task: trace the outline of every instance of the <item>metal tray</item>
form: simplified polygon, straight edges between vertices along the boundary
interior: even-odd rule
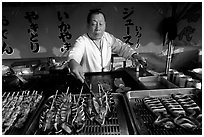
[[[127,100],[123,94],[117,93],[113,93],[114,100],[116,104],[116,108],[111,119],[106,121],[104,126],[101,126],[94,122],[90,120],[87,120],[84,129],[78,134],[83,135],[129,135],[138,134],[136,133],[136,129],[134,126],[132,116],[131,118],[129,108],[127,105]],[[43,106],[36,116],[32,123],[29,127],[26,133],[27,134],[32,134],[39,135],[44,134],[39,132],[39,122],[40,114],[41,114],[43,110]],[[85,96],[89,96],[89,94],[83,94],[82,97]],[[45,102],[44,106],[46,104]]]
[[[149,135],[201,135],[202,133],[202,129],[197,129],[193,131],[186,130],[179,127],[178,127],[171,129],[167,129],[163,127],[157,126],[156,126],[153,124],[157,117],[148,109],[147,108],[143,102],[143,98],[148,96],[151,97],[157,97],[161,98],[170,96],[170,94],[173,94],[180,93],[192,95],[193,94],[197,94],[197,90],[193,88],[176,88],[178,89],[174,89],[154,90],[148,90],[134,91],[130,91],[126,94],[128,99],[128,103],[130,107],[130,110],[134,120],[136,129],[137,129],[138,133],[138,134]],[[199,106],[202,110],[202,102],[198,102],[195,100],[201,100],[199,99],[203,97],[201,96],[197,96],[195,95],[193,99]],[[199,93],[201,92],[200,90]]]
[[[148,76],[146,77],[139,77],[139,81],[144,84],[144,86],[148,89],[162,89],[173,88],[177,88],[179,87],[175,85],[164,78],[160,76]]]
[[[24,135],[28,129],[28,128],[32,122],[38,112],[38,111],[43,103],[45,98],[45,97],[42,93],[42,97],[41,99],[37,105],[35,110],[32,111],[34,112],[29,113],[27,118],[25,122],[24,123],[23,127],[20,128],[12,127],[6,132],[6,135]]]
[[[93,91],[97,91],[98,87],[97,84],[98,82],[105,83],[109,84],[111,87],[113,91],[114,92],[115,92],[117,88],[114,84],[114,79],[117,78],[122,78],[122,80],[123,80],[126,87],[131,87],[131,90],[141,90],[146,89],[144,85],[137,79],[132,78],[126,71],[122,70],[118,71],[106,72],[98,72],[86,73],[85,75],[87,83],[92,84]]]

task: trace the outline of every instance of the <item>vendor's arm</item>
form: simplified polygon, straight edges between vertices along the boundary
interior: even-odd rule
[[[71,48],[68,55],[68,65],[72,74],[74,74],[74,76],[81,81],[82,81],[83,84],[85,78],[84,75],[83,69],[81,65],[80,64],[81,61],[84,53],[84,45],[82,44],[81,43],[80,39],[78,39],[75,44]]]
[[[119,55],[120,56],[125,57],[123,58],[134,60],[143,65],[147,64],[146,63],[145,60],[142,56],[135,52],[137,51],[135,50],[129,45],[121,41],[121,40],[116,38],[112,35],[111,35],[113,43],[112,46],[112,52],[113,52]]]
[[[79,79],[83,84],[84,82],[84,78],[85,80],[83,69],[81,65],[74,59],[71,59],[69,62],[69,67],[71,71],[71,73],[73,73],[77,79]]]

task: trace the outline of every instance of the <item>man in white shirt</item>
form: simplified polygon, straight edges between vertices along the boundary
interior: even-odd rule
[[[127,59],[132,59],[142,62],[140,61],[145,62],[144,58],[140,57],[136,52],[135,50],[130,47],[131,46],[127,44],[116,38],[112,35],[107,32],[105,32],[106,27],[106,23],[105,16],[103,12],[99,10],[91,10],[87,17],[87,24],[88,32],[77,39],[73,47],[70,49],[68,57],[69,65],[71,71],[77,78],[83,82],[85,78],[84,75],[85,72],[97,72],[110,71],[110,67],[111,59],[112,52],[117,54]]]

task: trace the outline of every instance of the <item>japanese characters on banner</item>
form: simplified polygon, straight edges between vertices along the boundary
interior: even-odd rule
[[[124,8],[123,15],[123,17],[122,17],[125,22],[126,32],[126,36],[123,36],[123,39],[126,41],[124,42],[132,46],[133,46],[134,43],[131,40],[133,36],[132,36],[130,35],[130,31],[135,31],[135,35],[134,36],[136,39],[136,41],[135,48],[139,48],[140,44],[140,39],[142,35],[141,31],[142,29],[142,27],[135,24],[134,23],[132,19],[134,18],[133,16],[134,12],[134,8],[133,7],[131,8]],[[130,28],[135,28],[133,29]]]
[[[69,14],[66,12],[62,12],[58,11],[57,14],[58,20],[60,23],[58,27],[59,29],[59,36],[58,36],[60,40],[61,40],[63,44],[61,45],[64,45],[60,48],[60,52],[65,53],[68,51],[71,46],[71,43],[69,41],[72,37],[72,36],[70,32],[70,28],[71,28],[70,24],[67,23],[66,20],[69,19]]]
[[[28,12],[24,13],[26,14],[24,18],[28,20],[29,24],[28,33],[30,36],[30,48],[33,53],[38,53],[40,51],[40,47],[38,39],[38,32],[37,34],[38,28],[38,24],[36,23],[39,18],[39,16],[37,12],[31,11],[32,12]]]
[[[27,3],[17,3],[13,4],[3,3],[2,6],[2,58],[23,58],[36,57],[59,56],[66,56],[67,51],[68,51],[78,37],[87,31],[86,21],[87,13],[90,9],[99,8],[110,18],[107,21],[107,31],[114,35],[135,49],[146,52],[152,47],[153,51],[158,52],[161,48],[158,46],[162,46],[162,41],[159,32],[157,29],[163,19],[163,17],[154,12],[153,3],[147,4],[130,3],[124,5],[120,3],[107,3],[96,3],[70,3],[72,4],[64,3],[58,3],[60,4],[50,3],[43,4],[39,3],[31,3],[31,5]],[[182,15],[178,33],[175,42],[183,44],[199,43],[197,41],[202,41],[201,34],[202,32],[200,23],[202,20],[201,15],[201,6],[196,6],[188,9]],[[145,17],[143,17],[142,13],[144,13]],[[154,24],[150,22],[154,20]],[[115,25],[113,27],[109,24]]]
[[[31,53],[39,53],[40,51],[40,44],[38,38],[39,37],[38,33],[38,29],[40,29],[42,28],[39,28],[38,23],[39,16],[37,12],[35,11],[28,11],[30,12],[25,12],[25,14],[24,18],[28,21],[29,25],[27,29],[27,32],[29,36],[29,45],[31,46],[27,47],[33,52]],[[72,38],[72,34],[70,33],[70,29],[71,27],[67,20],[69,19],[69,14],[66,12],[62,12],[58,11],[56,15],[57,15],[57,19],[59,22],[58,28],[59,30],[58,38],[60,39],[62,43],[62,47],[60,47],[60,51],[62,54],[62,55],[68,51],[71,46],[71,44],[69,40]],[[3,28],[2,31],[2,37],[3,41],[2,48],[2,54],[12,55],[14,53],[14,49],[9,45],[7,41],[9,41],[7,36],[9,32],[9,31],[7,28],[8,24],[9,26],[9,20],[5,17],[7,16],[3,16],[2,21]]]
[[[9,20],[5,17],[7,16],[3,16],[2,19],[2,28],[3,26],[2,33],[2,40],[3,38],[2,43],[2,54],[4,54],[4,53],[8,55],[12,55],[14,53],[14,49],[9,45],[7,41],[8,39],[7,35],[8,35],[9,32],[8,31],[7,27],[9,24]]]
[[[192,37],[192,35],[195,31],[196,29],[189,25],[187,27],[186,25],[178,35],[178,39],[181,40],[185,37],[187,41],[191,41]],[[200,9],[196,8],[195,9],[191,11],[189,9],[187,12],[183,17],[182,19],[186,20],[184,19],[186,19],[188,23],[196,23],[199,19],[201,15],[195,11],[199,10]]]

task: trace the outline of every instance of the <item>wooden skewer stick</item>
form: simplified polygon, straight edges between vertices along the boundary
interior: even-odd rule
[[[5,96],[6,92],[4,92],[2,96],[3,98]]]
[[[50,111],[53,107],[55,100],[57,96],[58,90],[57,90],[54,98],[53,99],[50,109]]]
[[[67,89],[66,95],[68,95],[69,89],[69,85]]]
[[[79,95],[79,97],[77,102],[77,106],[78,106],[81,96],[83,89],[83,84]]]

